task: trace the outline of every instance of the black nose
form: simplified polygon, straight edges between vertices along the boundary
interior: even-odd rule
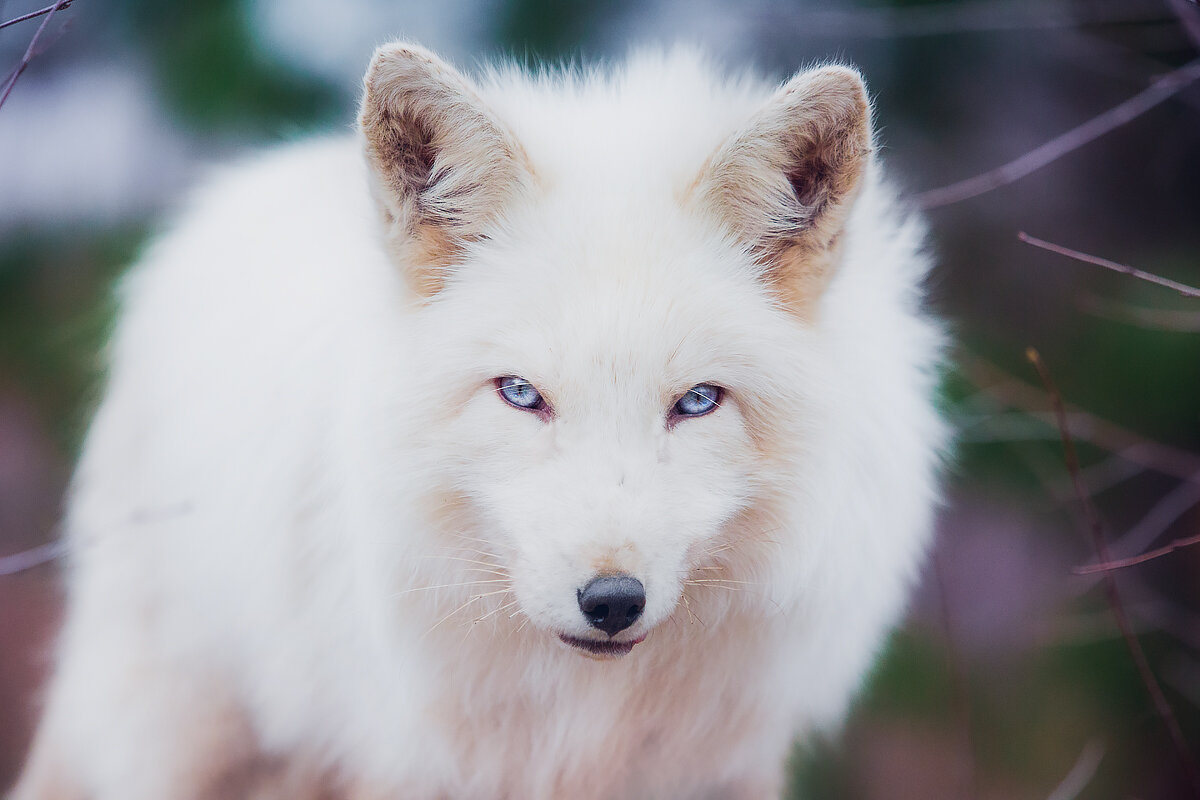
[[[578,603],[583,614],[592,626],[604,631],[611,636],[629,627],[640,617],[645,605],[645,592],[642,582],[630,576],[609,576],[594,579],[578,592]]]

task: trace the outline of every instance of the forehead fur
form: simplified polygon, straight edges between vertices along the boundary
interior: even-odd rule
[[[519,215],[504,232],[471,248],[463,265],[428,309],[432,315],[455,317],[455,348],[476,378],[518,373],[549,393],[561,389],[591,396],[613,391],[660,406],[665,397],[709,380],[748,394],[779,397],[795,386],[813,336],[783,310],[755,274],[753,263],[733,244],[682,215],[661,218],[654,232],[646,232],[647,222],[629,218],[627,226],[610,226],[547,212],[548,217],[532,214],[546,225],[527,225]]]
[[[648,51],[635,54],[620,66],[582,70],[545,71],[533,76],[512,65],[489,71],[480,88],[483,98],[521,141],[546,190],[589,192],[607,185],[616,188],[633,182],[641,193],[659,191],[679,196],[694,182],[707,158],[770,96],[773,87],[747,73],[730,77],[704,58],[697,49],[677,47],[667,52]]]

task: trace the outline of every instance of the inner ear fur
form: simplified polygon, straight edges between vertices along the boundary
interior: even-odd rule
[[[855,70],[838,65],[803,72],[790,79],[743,127],[720,146],[707,163],[696,185],[698,200],[752,251],[764,268],[764,277],[789,308],[808,317],[832,274],[837,261],[837,241],[870,161],[872,146],[870,109],[862,79]]]
[[[364,93],[359,119],[374,191],[385,220],[392,255],[409,270],[414,288],[423,296],[436,292],[465,243],[480,238],[518,192],[528,185],[532,175],[520,144],[481,100],[473,84],[455,69],[424,48],[408,43],[393,43],[377,49],[364,79]]]

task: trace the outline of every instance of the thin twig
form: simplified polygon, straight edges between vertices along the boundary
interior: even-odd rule
[[[36,48],[37,44],[55,13],[69,5],[73,0],[58,0],[55,4],[46,10],[42,21],[31,40],[21,61],[9,78],[0,96],[0,108],[4,104],[18,79],[28,66],[37,52]]]
[[[1110,554],[1117,554],[1115,559],[1110,557],[1110,561],[1120,561],[1126,558],[1135,558],[1142,554],[1181,517],[1200,502],[1200,482],[1183,481],[1155,503],[1143,517],[1109,546]],[[1082,583],[1077,591],[1081,594],[1091,589],[1102,574],[1102,570],[1089,576],[1090,580]]]
[[[997,168],[947,186],[929,190],[916,196],[915,201],[923,209],[931,209],[959,202],[985,193],[1017,181],[1090,142],[1129,122],[1177,93],[1200,78],[1200,59],[1196,59],[1183,66],[1156,79],[1149,87],[1118,105],[1015,159]]]
[[[1102,581],[1110,609],[1143,682],[1175,748],[1193,789],[1200,795],[1200,769],[1190,751],[1178,721],[1164,695],[1127,616],[1115,579],[1111,573],[1104,572]],[[1111,560],[1100,521],[1085,492],[1080,475],[1079,461],[1067,423],[1063,400],[1038,352],[1031,347],[1026,350],[1026,357],[1035,368],[1044,386],[1056,413],[1063,446],[1065,462],[1072,479],[1080,506],[1100,562],[1107,563]]]
[[[1184,30],[1195,47],[1200,51],[1200,7],[1192,0],[1167,0]]]
[[[1070,414],[1074,436],[1135,463],[1182,480],[1195,482],[1200,474],[1200,454],[1195,453],[1144,437],[1085,411],[1073,407]],[[1001,402],[1036,416],[1045,408],[1045,393],[969,351],[961,350],[956,355],[955,360],[963,374],[973,383]]]
[[[1104,754],[1104,748],[1098,741],[1092,741],[1086,745],[1069,772],[1047,798],[1047,800],[1073,800],[1081,794],[1094,777]]]
[[[1116,570],[1143,563],[1193,545],[1200,544],[1200,534],[1178,539],[1158,549],[1133,557],[1077,567],[1072,570],[1076,575],[1085,575]]]
[[[1104,319],[1153,330],[1172,332],[1193,333],[1200,332],[1200,311],[1146,308],[1133,306],[1094,296],[1088,296],[1079,300],[1079,306],[1082,311]]]
[[[6,576],[21,572],[62,557],[66,552],[66,543],[61,540],[57,540],[10,555],[0,557],[0,576]]]
[[[1156,502],[1139,522],[1118,538],[1110,549],[1124,556],[1134,556],[1144,551],[1149,547],[1181,517],[1200,502],[1200,475],[1192,481],[1183,481]]]
[[[865,38],[923,37],[978,32],[994,32],[1075,28],[1089,25],[1162,21],[1170,18],[1163,13],[1162,5],[1126,0],[1115,2],[1066,3],[1040,2],[1015,3],[1011,0],[969,0],[965,2],[932,3],[900,8],[881,7],[865,8],[848,11],[823,11],[816,8],[803,16],[803,27],[796,32],[806,36],[831,36]],[[768,23],[784,25],[796,19],[781,12],[767,18]]]
[[[1022,231],[1017,233],[1017,238],[1021,241],[1039,248],[1080,261],[1096,265],[1171,289],[1187,297],[1200,298],[1200,289],[1132,267],[1058,245],[1032,236]]]
[[[1119,43],[1086,30],[1069,30],[1057,38],[1056,51],[1063,56],[1071,59],[1110,82],[1115,79],[1123,83],[1129,82],[1136,86],[1144,86],[1156,77],[1172,69],[1175,65],[1146,54],[1143,48],[1134,47],[1128,40]],[[1187,92],[1177,96],[1178,102],[1200,111],[1200,99]]]
[[[957,643],[950,600],[945,580],[945,572],[939,550],[935,549],[932,554],[932,563],[940,607],[945,639],[945,653],[949,672],[954,710],[963,738],[963,749],[966,765],[964,781],[967,797],[978,796],[975,751],[972,720],[972,707],[967,675]]]
[[[58,10],[62,10],[68,8],[74,0],[65,0],[65,2],[57,3],[6,21],[0,22],[0,29],[2,29],[37,17],[43,15],[52,13]]]

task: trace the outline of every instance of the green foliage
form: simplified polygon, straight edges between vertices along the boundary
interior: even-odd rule
[[[788,763],[789,784],[784,796],[788,800],[832,800],[851,797],[851,766],[847,761],[844,751],[834,743],[818,740],[796,745]]]
[[[1098,320],[1088,330],[1087,338],[1064,359],[1060,370],[1064,391],[1075,402],[1103,417],[1128,427],[1135,427],[1138,433],[1186,447],[1200,445],[1200,410],[1194,401],[1200,394],[1200,335],[1189,335]]]
[[[937,641],[914,630],[905,628],[895,632],[891,637],[867,684],[860,703],[859,713],[909,719],[943,719],[952,712],[953,701],[953,679],[950,673],[946,654]]]
[[[133,226],[101,231],[29,231],[6,239],[0,253],[0,375],[15,382],[28,392],[50,425],[61,453],[75,453],[82,438],[88,409],[100,372],[99,356],[113,316],[109,288],[116,275],[128,264],[145,236],[144,228]]]
[[[178,0],[166,3],[155,0],[131,0],[123,7],[123,18],[133,34],[151,56],[158,72],[162,95],[188,123],[212,129],[272,134],[296,127],[305,128],[324,122],[344,107],[336,88],[285,64],[265,52],[252,37],[242,0]]]
[[[561,2],[557,0],[511,0],[501,8],[494,34],[497,45],[519,57],[534,57],[553,60],[568,59],[578,54],[581,46],[587,43],[601,20],[620,13],[628,6],[629,0],[577,0],[573,2]]]

